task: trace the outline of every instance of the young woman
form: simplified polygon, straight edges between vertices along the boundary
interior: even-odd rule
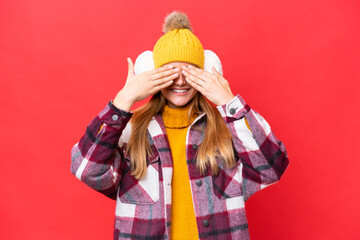
[[[262,116],[250,108],[240,95],[234,96],[226,79],[213,67],[211,72],[204,70],[205,57],[203,48],[197,37],[192,33],[189,21],[184,13],[174,12],[165,19],[164,34],[157,42],[153,51],[154,69],[135,75],[132,61],[128,59],[128,76],[124,87],[92,121],[88,126],[85,134],[72,149],[71,171],[79,179],[92,188],[116,200],[114,239],[249,239],[249,234],[244,203],[252,194],[265,187],[278,181],[288,166],[288,160],[284,144],[277,139]],[[151,101],[133,112],[129,111],[134,103],[152,95]]]

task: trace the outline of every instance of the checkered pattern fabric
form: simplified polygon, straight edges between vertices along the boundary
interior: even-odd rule
[[[170,149],[161,115],[154,116],[148,127],[148,136],[154,155],[148,162],[147,176],[139,181],[132,176],[130,170],[130,159],[125,152],[125,148],[131,133],[131,124],[128,123],[133,113],[117,109],[110,101],[106,107],[91,122],[88,126],[85,134],[72,149],[71,172],[79,179],[92,188],[117,201],[116,202],[114,233],[114,239],[170,239],[171,217],[171,184],[173,168]],[[233,100],[222,106],[217,107],[232,134],[237,164],[236,168],[228,169],[219,161],[220,173],[213,177],[209,168],[204,176],[200,175],[196,168],[195,158],[197,150],[204,136],[203,128],[206,123],[206,114],[200,115],[191,125],[188,131],[186,141],[186,155],[192,196],[199,235],[199,239],[249,239],[248,225],[244,206],[244,202],[256,192],[280,180],[289,163],[284,144],[275,137],[268,124],[263,117],[249,107],[239,94]],[[246,125],[245,117],[249,124],[251,132]]]

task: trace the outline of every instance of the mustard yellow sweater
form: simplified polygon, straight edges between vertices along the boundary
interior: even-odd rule
[[[189,121],[188,116],[189,106],[173,109],[166,105],[162,115],[173,158],[172,196],[172,205],[171,228],[171,237],[173,240],[182,239],[190,240],[199,239],[197,226],[190,186],[190,182],[186,160],[186,136],[188,128],[196,116],[192,116]],[[250,129],[247,120],[245,119],[248,128]]]
[[[191,192],[190,183],[186,161],[186,135],[189,126],[196,116],[194,116],[189,120],[188,118],[189,106],[173,109],[166,105],[163,114],[162,114],[171,150],[173,159],[172,195],[171,235],[172,240],[183,239],[190,240],[199,239]]]

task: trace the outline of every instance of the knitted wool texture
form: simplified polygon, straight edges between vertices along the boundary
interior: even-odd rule
[[[182,28],[184,29],[175,29],[164,34],[156,43],[153,50],[153,54],[154,64],[155,68],[161,67],[165,64],[172,62],[185,62],[193,64],[202,69],[204,68],[204,50],[202,45],[198,38],[188,29]]]
[[[199,239],[197,226],[190,186],[190,179],[188,174],[188,170],[186,158],[186,136],[190,123],[194,120],[196,116],[192,116],[189,122],[188,118],[189,106],[173,109],[166,105],[162,114],[165,127],[171,150],[173,161],[172,195],[171,234],[171,239],[175,240],[182,239],[190,240]]]

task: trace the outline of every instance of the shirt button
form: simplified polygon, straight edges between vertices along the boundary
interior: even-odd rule
[[[196,185],[200,187],[201,185],[202,187],[202,181],[201,180],[197,180],[196,183]]]
[[[112,116],[112,120],[117,121],[119,117],[117,117],[119,116],[115,114]]]
[[[233,115],[235,114],[236,110],[237,109],[231,108],[230,110],[230,114]]]
[[[205,227],[209,227],[210,224],[208,220],[203,220],[203,226]]]
[[[198,145],[194,144],[192,145],[193,149],[198,149]]]

